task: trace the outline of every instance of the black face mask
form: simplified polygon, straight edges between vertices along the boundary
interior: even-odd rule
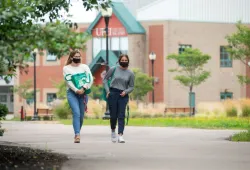
[[[119,62],[120,66],[124,67],[125,68],[129,66],[129,63],[127,62]]]
[[[75,63],[80,63],[81,61],[81,59],[79,58],[73,58],[72,62],[73,61]]]

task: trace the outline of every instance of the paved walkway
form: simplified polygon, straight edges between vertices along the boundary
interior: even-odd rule
[[[177,128],[161,128],[139,127],[126,127],[125,136],[126,144],[111,143],[110,138],[110,134],[108,126],[84,126],[82,130],[81,144],[73,144],[73,131],[72,126],[65,126],[61,124],[40,124],[28,122],[6,122],[2,125],[9,130],[4,135],[4,137],[0,137],[0,141],[13,142],[20,144],[26,144],[43,149],[51,149],[56,152],[64,153],[75,159],[69,161],[64,164],[63,170],[153,170],[250,170],[250,143],[233,143],[224,139],[236,132],[231,130],[205,130]]]

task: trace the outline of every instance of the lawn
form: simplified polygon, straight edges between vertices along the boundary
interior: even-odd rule
[[[131,118],[128,125],[131,126],[139,126],[160,127],[184,127],[193,128],[212,129],[248,129],[250,125],[250,118],[135,118]],[[109,125],[109,120],[95,119],[85,119],[84,121],[84,125]],[[66,125],[70,125],[72,124],[72,120],[60,120],[61,123]]]

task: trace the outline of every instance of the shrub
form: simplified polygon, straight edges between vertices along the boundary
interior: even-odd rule
[[[152,115],[148,114],[142,114],[142,118],[152,118]]]
[[[101,85],[93,85],[91,88],[91,93],[89,95],[90,98],[95,99],[101,99],[102,98],[102,94],[103,86]]]
[[[141,118],[142,116],[142,114],[138,112],[130,112],[130,118]]]
[[[93,110],[94,115],[96,119],[102,118],[103,112],[102,114],[102,109],[99,107],[94,107]]]
[[[72,112],[69,105],[67,101],[64,101],[63,103],[59,105],[54,108],[54,112],[59,119],[68,119],[71,114],[72,116]]]
[[[250,141],[250,129],[247,131],[245,131],[234,134],[231,138],[232,141],[243,142],[245,142]]]
[[[43,120],[48,121],[46,120],[50,120],[50,117],[49,116],[45,116],[44,115]]]
[[[164,117],[164,115],[160,113],[156,113],[158,114],[154,114],[153,117],[154,118],[160,118]]]
[[[37,116],[38,120],[40,121],[41,120],[41,116]]]
[[[226,109],[226,113],[227,117],[237,117],[237,112],[238,112],[236,107],[230,107],[232,108],[228,108]]]
[[[0,128],[0,136],[4,136],[3,135],[5,131],[5,130]]]
[[[5,117],[8,113],[9,112],[7,106],[3,104],[0,103],[0,120],[6,119],[5,118]]]
[[[27,121],[31,121],[32,120],[32,116],[27,116],[26,119]]]
[[[250,117],[250,106],[246,105],[242,107],[242,117]]]
[[[3,135],[5,131],[5,129],[2,129],[1,126],[1,121],[0,124],[0,136],[4,136]]]

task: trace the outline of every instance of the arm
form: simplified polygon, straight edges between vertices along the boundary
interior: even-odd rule
[[[125,90],[123,91],[127,94],[131,93],[134,89],[134,80],[135,78],[133,73],[132,73],[129,80],[128,84],[128,88]]]
[[[78,90],[74,85],[72,82],[73,81],[67,81],[65,80],[67,85],[71,88],[70,89],[74,91],[75,92]],[[66,75],[70,73],[67,72],[67,70],[64,66],[63,71],[63,73],[64,79]]]
[[[108,92],[109,94],[109,90],[108,81],[109,79],[112,75],[114,71],[115,67],[111,67],[113,68],[110,68],[108,72],[106,74],[103,80],[103,84],[107,94]]]

